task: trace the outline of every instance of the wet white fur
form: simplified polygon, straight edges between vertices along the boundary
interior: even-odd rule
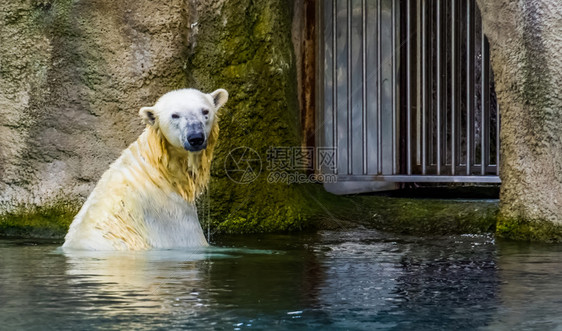
[[[194,200],[202,191],[208,180],[212,150],[218,137],[217,110],[227,101],[228,95],[226,91],[221,89],[207,95],[191,88],[169,92],[161,97],[153,107],[143,107],[139,113],[147,124],[147,128],[136,141],[129,146],[104,174],[73,221],[65,238],[64,249],[106,250],[134,250],[156,248],[162,249],[204,246],[208,245],[198,220]],[[184,149],[182,139],[187,125],[195,121],[204,122],[205,134],[209,144],[206,150],[198,152],[189,152]],[[180,119],[172,119],[171,114],[180,114]],[[202,109],[210,110],[207,115],[203,115]]]

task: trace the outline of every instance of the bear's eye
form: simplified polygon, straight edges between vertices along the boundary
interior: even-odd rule
[[[206,116],[209,114],[209,110],[205,109],[203,109],[202,112],[203,115]]]
[[[172,114],[171,118],[172,117],[174,119],[178,119],[180,116],[177,114]]]

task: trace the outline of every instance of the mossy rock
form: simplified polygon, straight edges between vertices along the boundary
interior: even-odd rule
[[[537,220],[517,219],[504,217],[500,215],[498,218],[496,229],[496,235],[501,238],[523,241],[554,243],[558,243],[562,242],[562,226],[543,220]]]
[[[25,208],[21,208],[17,211],[11,213],[7,213],[0,216],[0,236],[23,237],[48,238],[63,238],[79,208],[75,203],[62,203],[52,204],[39,208],[35,207]]]
[[[336,196],[322,191],[322,187],[307,187],[313,203],[309,217],[313,226],[317,228],[344,228],[360,225],[396,233],[416,235],[439,235],[473,233],[489,233],[494,231],[498,209],[498,200],[417,199],[388,197],[375,195],[364,195]]]
[[[291,147],[300,146],[299,112],[297,100],[295,63],[291,38],[292,6],[285,1],[259,1],[237,0],[224,2],[219,18],[213,8],[198,13],[198,27],[197,42],[188,58],[188,73],[192,86],[208,91],[221,87],[229,91],[229,101],[219,115],[221,131],[213,165],[209,196],[212,228],[218,233],[245,233],[291,231],[302,229],[307,226],[304,211],[308,202],[297,185],[273,184],[268,182],[267,153],[271,147]],[[246,148],[258,154],[262,164],[262,170],[254,181],[241,184],[235,182],[228,175],[225,164],[231,152],[239,148]]]
[[[295,59],[291,37],[292,1],[271,0],[267,1],[233,0],[214,6],[201,6],[192,25],[193,42],[185,60],[185,71],[173,70],[164,75],[159,85],[183,87],[185,74],[189,86],[206,91],[222,88],[229,90],[230,100],[220,114],[221,135],[213,163],[212,176],[208,194],[208,206],[200,207],[203,223],[210,226],[214,233],[255,233],[300,231],[308,229],[343,228],[362,225],[408,234],[463,233],[487,232],[493,229],[497,204],[490,203],[405,199],[374,196],[358,196],[340,197],[325,192],[320,184],[295,184],[269,183],[268,178],[267,156],[269,148],[282,147],[297,147],[301,145]],[[63,237],[72,219],[78,210],[79,204],[62,203],[45,207],[20,208],[12,213],[0,216],[0,233],[7,235],[51,237]],[[71,45],[80,37],[69,13],[81,14],[83,8],[69,0],[37,1],[34,18],[36,27],[45,29],[52,38]],[[240,147],[249,147],[260,156],[263,168],[254,180],[240,185],[231,179],[225,166],[231,151]],[[83,68],[78,78],[89,88],[96,85],[100,78],[95,69],[103,70],[102,63],[92,61],[99,57],[94,50],[84,65],[76,54],[85,47],[69,47],[60,57]],[[109,93],[115,91],[110,87],[99,91]]]
[[[498,206],[497,200],[461,200],[415,199],[365,195],[337,196],[324,191],[321,185],[313,184],[284,186],[297,194],[291,197],[296,201],[287,200],[284,208],[275,209],[269,203],[270,199],[254,200],[251,195],[238,202],[241,211],[235,210],[225,217],[220,217],[222,222],[215,221],[220,209],[211,214],[213,234],[242,234],[303,231],[307,230],[334,229],[344,230],[361,226],[410,235],[440,235],[470,233],[488,233],[494,231]],[[0,234],[4,236],[47,238],[63,238],[73,218],[78,211],[79,204],[60,203],[41,208],[34,208],[0,216]],[[540,239],[544,241],[560,241],[561,229],[544,228],[543,234],[549,234],[549,240],[544,240],[545,236],[539,237],[535,235],[531,240]],[[514,230],[521,231],[519,226],[511,230],[511,238],[529,240],[528,236],[513,237]],[[200,214],[209,210],[202,199],[199,203]],[[249,212],[242,208],[258,208],[261,213]],[[208,218],[204,214],[201,219],[204,224]],[[272,185],[271,190],[283,189]],[[497,230],[505,231],[505,225]]]

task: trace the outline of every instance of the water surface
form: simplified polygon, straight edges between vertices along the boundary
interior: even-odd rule
[[[562,329],[562,246],[542,245],[496,241],[490,236],[471,235],[421,238],[394,235],[366,229],[344,231],[328,231],[307,235],[240,236],[220,238],[211,249],[117,253],[99,252],[63,252],[59,247],[62,242],[15,239],[0,239],[0,329],[60,330],[65,329],[205,329],[228,330],[263,329],[338,329],[361,330],[384,329],[444,329]]]

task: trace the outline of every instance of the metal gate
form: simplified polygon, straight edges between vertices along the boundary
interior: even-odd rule
[[[481,26],[480,14],[473,0],[448,0],[444,1],[416,0],[334,0],[319,2],[318,75],[317,147],[334,149],[335,154],[333,167],[320,163],[321,174],[336,174],[338,181],[436,182],[476,182],[499,183],[499,118],[489,60],[489,47]]]

